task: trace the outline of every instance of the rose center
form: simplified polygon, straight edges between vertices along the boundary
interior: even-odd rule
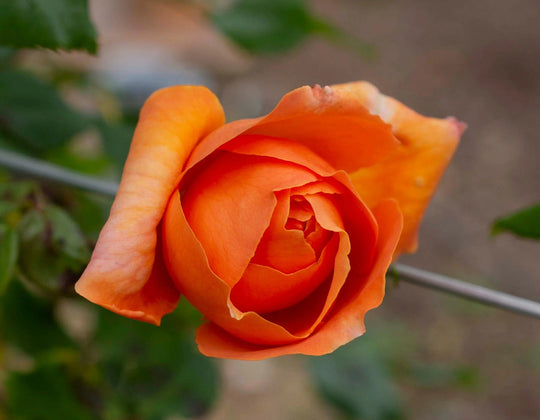
[[[286,230],[297,230],[302,232],[306,243],[311,247],[315,254],[315,257],[318,259],[323,248],[330,238],[331,233],[321,227],[316,219],[311,206],[303,196],[297,195],[293,195],[290,199],[290,206],[289,215],[285,225]]]
[[[321,284],[332,272],[335,241],[329,246],[333,233],[323,229],[317,221],[312,207],[305,197],[298,195],[289,196],[287,190],[276,193],[278,201],[269,226],[262,237],[255,254],[239,282],[233,287],[231,296],[232,300],[238,308],[245,311],[252,310],[262,313],[280,310],[298,302],[307,296]]]

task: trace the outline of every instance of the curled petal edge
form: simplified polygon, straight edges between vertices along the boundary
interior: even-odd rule
[[[294,90],[285,95],[273,110],[267,115],[259,118],[234,121],[225,125],[211,134],[198,145],[188,163],[188,167],[195,165],[214,151],[240,135],[251,135],[293,140],[308,147],[335,168],[351,172],[361,167],[372,165],[389,155],[400,144],[391,131],[391,127],[378,116],[372,113],[355,97],[327,86],[323,88],[317,85],[313,87],[304,86]]]
[[[394,134],[400,142],[399,146],[384,159],[372,166],[361,168],[350,175],[354,185],[364,201],[370,207],[374,207],[383,200],[391,198],[397,201],[403,214],[404,220],[403,233],[397,248],[395,257],[402,253],[416,251],[418,231],[425,210],[459,142],[461,136],[467,126],[452,116],[444,119],[424,117],[398,101],[380,93],[376,87],[367,82],[353,82],[331,87],[346,97],[355,98],[374,114],[379,115],[383,120],[391,125]]]
[[[208,88],[197,86],[177,86],[160,90],[151,95],[142,108],[120,185],[107,222],[102,230],[88,266],[75,286],[75,290],[86,299],[122,315],[159,325],[162,316],[174,309],[180,295],[160,261],[156,261],[158,228],[171,193],[176,188],[189,155],[199,141],[224,123],[224,113],[218,100]]]

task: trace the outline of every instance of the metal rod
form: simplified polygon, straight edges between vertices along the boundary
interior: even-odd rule
[[[52,181],[76,187],[85,190],[111,196],[115,195],[119,185],[115,182],[99,180],[92,177],[83,175],[77,172],[70,170],[36,159],[24,156],[14,152],[4,150],[0,150],[0,165],[17,173],[34,177],[39,179]]]
[[[540,303],[483,287],[439,274],[430,272],[398,263],[392,265],[392,267],[398,278],[420,286],[426,287],[442,291],[482,303],[533,317],[540,318]]]
[[[493,290],[449,277],[401,264],[393,264],[392,268],[399,278],[417,285],[449,293],[488,305],[530,316],[540,318],[540,303]],[[83,175],[74,171],[62,168],[55,165],[21,155],[10,151],[0,150],[0,165],[15,172],[72,186],[89,191],[111,196],[116,195],[118,184],[113,182],[98,180],[92,177]]]

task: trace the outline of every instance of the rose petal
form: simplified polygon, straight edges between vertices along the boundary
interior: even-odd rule
[[[320,326],[321,322],[331,308],[346,282],[352,280],[348,277],[350,272],[350,262],[349,257],[351,247],[349,237],[345,232],[342,231],[335,234],[329,244],[332,248],[336,248],[333,264],[334,268],[332,275],[312,293],[299,303],[283,310],[271,313],[263,314],[265,318],[274,323],[280,325],[296,337],[306,338],[318,327]]]
[[[400,146],[384,160],[373,166],[361,169],[351,175],[353,183],[368,206],[373,207],[385,199],[392,198],[398,202],[404,217],[404,225],[402,237],[396,251],[396,255],[403,252],[414,252],[417,247],[417,233],[423,214],[452,155],[466,126],[453,118],[441,119],[425,117],[415,112],[396,100],[381,94],[374,86],[366,82],[356,82],[332,87],[343,96],[356,98],[373,113],[380,115],[382,119],[391,124],[394,133],[401,142]]]
[[[362,272],[370,269],[372,262],[372,253],[377,239],[377,225],[372,213],[359,198],[357,193],[353,188],[348,177],[343,171],[335,173],[334,177],[293,189],[292,193],[304,195],[311,204],[314,209],[314,203],[310,200],[316,200],[320,197],[326,197],[332,201],[332,211],[328,205],[329,211],[339,212],[339,216],[343,221],[344,230],[349,234],[349,238],[352,244],[352,253],[351,257],[358,271]],[[319,213],[321,218],[324,218],[324,211],[321,209]],[[321,220],[317,219],[320,224],[325,227]]]
[[[264,117],[248,120],[240,120],[227,124],[209,135],[198,145],[188,163],[189,168],[229,141],[242,134],[281,138],[296,141],[308,147],[335,168],[351,172],[361,167],[371,165],[381,160],[396,148],[399,143],[392,133],[390,126],[386,124],[377,116],[370,113],[355,96],[329,87],[322,88],[318,86],[312,87],[304,86],[285,95],[271,113]]]
[[[156,247],[156,255],[151,272],[149,277],[140,290],[130,293],[125,293],[121,294],[117,293],[111,288],[104,288],[99,291],[101,301],[100,305],[107,309],[126,317],[154,324],[159,325],[162,316],[172,311],[176,306],[180,296],[178,291],[170,279],[165,266],[160,245]],[[113,295],[106,295],[111,292]],[[109,277],[110,281],[114,278]]]
[[[289,190],[275,192],[277,203],[269,225],[258,244],[255,254],[250,262],[263,266],[267,266],[285,273],[293,273],[316,262],[317,258],[313,249],[305,240],[303,231],[285,228],[288,219],[290,206],[290,194]]]
[[[334,241],[324,248],[318,261],[304,268],[290,274],[284,273],[273,268],[252,263],[249,264],[242,278],[232,289],[231,299],[238,308],[243,311],[254,311],[262,314],[281,310],[298,303],[312,292],[332,273],[335,258],[337,241]]]
[[[326,230],[317,222],[315,218],[312,218],[308,223],[309,232],[306,236],[306,241],[312,248],[316,255],[319,256],[321,252],[326,245],[329,240],[330,240],[331,236],[330,232]]]
[[[221,149],[236,153],[257,156],[265,156],[295,163],[304,166],[321,175],[328,176],[336,172],[335,168],[308,147],[296,141],[265,136],[255,135],[242,135],[222,146]]]
[[[154,263],[156,252],[156,230],[171,194],[178,182],[184,165],[195,144],[203,137],[224,123],[224,117],[222,109],[216,97],[205,87],[179,86],[156,91],[145,103],[136,129],[118,192],[108,220],[101,233],[89,264],[76,286],[76,291],[89,300],[123,315],[158,324],[163,315],[173,310],[179,297],[166,272],[160,269],[160,262]]]
[[[196,341],[202,354],[213,357],[247,360],[257,360],[289,354],[320,355],[330,353],[340,346],[363,334],[365,330],[364,323],[364,317],[366,312],[380,304],[384,295],[385,275],[401,233],[402,221],[400,212],[395,202],[388,200],[379,204],[373,211],[379,226],[379,234],[373,269],[362,278],[357,281],[347,283],[334,308],[320,328],[306,339],[290,344],[277,347],[269,347],[254,345],[238,339],[211,322],[202,325],[197,331]]]
[[[315,181],[319,178],[310,171],[296,165],[267,158],[226,153],[213,161],[191,184],[181,199],[187,220],[206,253],[211,267],[215,274],[232,287],[241,277],[249,262],[253,257],[263,234],[270,223],[272,214],[276,205],[275,191],[289,188]],[[314,260],[314,254],[306,265]]]
[[[290,198],[289,219],[294,220],[301,222],[306,223],[313,218],[313,212],[311,208],[304,198],[300,196],[292,196]]]

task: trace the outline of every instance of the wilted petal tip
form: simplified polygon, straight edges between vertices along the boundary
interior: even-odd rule
[[[326,103],[330,101],[333,97],[334,96],[334,92],[332,88],[331,87],[327,85],[323,87],[319,84],[315,84],[311,89],[314,98],[322,103]]]
[[[455,117],[454,116],[450,116],[446,118],[447,121],[451,123],[456,131],[456,133],[457,137],[461,137],[461,135],[465,132],[468,127],[467,123],[460,121]]]

